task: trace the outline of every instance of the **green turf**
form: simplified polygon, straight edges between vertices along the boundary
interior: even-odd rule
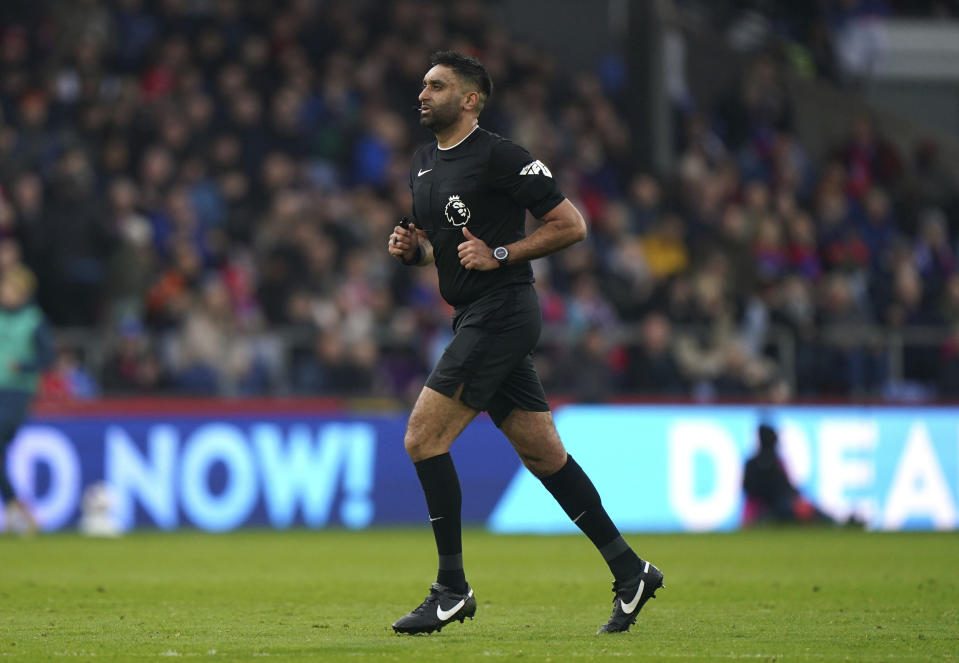
[[[395,636],[388,625],[425,597],[433,571],[432,537],[425,531],[330,532],[140,533],[117,540],[90,540],[62,533],[25,540],[0,536],[0,657],[4,660],[143,660],[175,655],[210,660],[246,660],[265,655],[277,660],[410,661],[542,660],[662,660],[959,661],[959,538],[954,534],[881,534],[842,530],[766,530],[723,535],[631,536],[632,543],[665,571],[667,588],[648,604],[631,634],[594,636],[595,629],[608,618],[612,597],[606,568],[584,537],[499,537],[472,530],[465,535],[467,569],[478,598],[477,618],[428,637]]]

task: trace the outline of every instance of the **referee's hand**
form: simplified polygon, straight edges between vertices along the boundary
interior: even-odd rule
[[[492,255],[492,249],[481,239],[474,236],[465,225],[462,231],[466,241],[458,245],[458,253],[462,266],[468,270],[487,271],[499,268],[500,264]]]
[[[411,262],[418,253],[419,241],[416,226],[411,222],[407,229],[400,225],[396,225],[388,241],[388,250],[391,256],[397,259],[407,262]]]

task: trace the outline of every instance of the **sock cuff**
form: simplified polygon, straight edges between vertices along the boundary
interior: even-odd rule
[[[553,487],[563,482],[571,473],[581,469],[578,464],[570,454],[567,454],[567,461],[558,471],[550,475],[544,477],[540,477],[540,480],[546,488],[552,492]]]
[[[604,559],[608,562],[630,549],[629,545],[625,541],[622,535],[620,535],[608,544],[599,547],[599,551]]]
[[[438,555],[438,568],[440,571],[449,570],[454,571],[463,569],[463,559],[462,552],[458,554],[442,554]]]
[[[452,465],[452,457],[450,452],[445,452],[445,453],[414,462],[414,466],[417,470],[424,469],[429,469],[435,466],[448,465],[446,464]]]

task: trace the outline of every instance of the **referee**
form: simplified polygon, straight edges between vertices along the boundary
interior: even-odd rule
[[[538,477],[564,510],[599,550],[614,576],[613,614],[599,632],[626,632],[643,606],[663,583],[663,573],[633,552],[609,517],[592,482],[563,447],[530,355],[541,331],[541,316],[529,261],[551,254],[586,238],[587,224],[577,208],[561,194],[549,169],[520,146],[479,127],[478,118],[492,91],[492,80],[483,65],[475,59],[449,50],[432,54],[419,98],[421,123],[435,134],[436,141],[416,151],[409,176],[413,197],[412,223],[396,225],[388,241],[389,254],[407,265],[436,264],[442,297],[453,306],[453,337],[420,393],[409,419],[404,442],[424,491],[439,557],[437,578],[424,602],[392,625],[396,632],[409,634],[437,632],[450,622],[474,617],[477,602],[464,574],[461,537],[461,488],[449,450],[456,437],[484,409],[512,444],[525,466]],[[524,232],[526,209],[542,222],[528,237]]]

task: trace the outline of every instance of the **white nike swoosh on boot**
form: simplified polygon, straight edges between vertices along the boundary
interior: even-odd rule
[[[636,609],[644,589],[645,583],[645,579],[640,581],[636,594],[628,604],[621,599],[621,609],[626,614],[631,614]]]
[[[449,610],[443,610],[441,606],[437,605],[436,615],[441,621],[445,621],[449,619],[464,606],[467,599],[473,594],[473,590],[470,588],[469,593]]]
[[[625,614],[631,614],[635,609],[641,597],[645,584],[645,579],[642,579],[639,584],[637,592],[631,601],[628,604],[620,599],[621,603],[621,608]],[[646,561],[643,573],[648,573],[650,565],[649,561]]]

